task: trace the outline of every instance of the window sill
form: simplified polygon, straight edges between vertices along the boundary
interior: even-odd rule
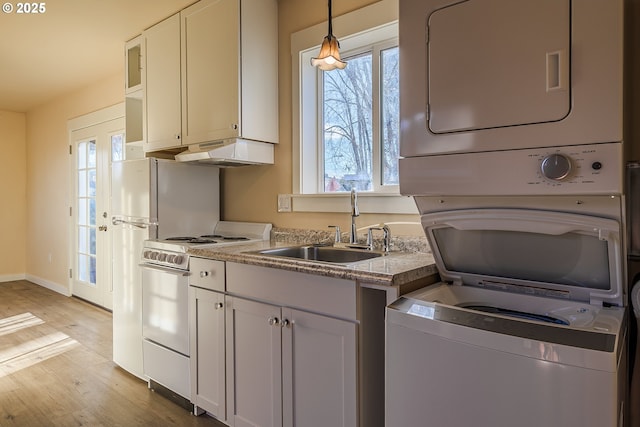
[[[382,194],[358,193],[358,206],[360,213],[389,214],[418,214],[418,210],[412,197],[393,194]],[[292,212],[351,212],[350,199],[350,193],[338,193],[336,194],[292,194]]]

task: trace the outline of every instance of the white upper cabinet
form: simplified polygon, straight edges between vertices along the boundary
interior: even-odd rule
[[[277,45],[277,0],[202,0],[143,32],[146,44],[145,57],[146,62],[145,109],[147,131],[146,152],[236,137],[274,143],[278,142]]]
[[[144,114],[146,121],[146,131],[145,151],[171,147],[181,145],[181,100],[180,79],[181,75],[180,54],[180,14],[175,14],[143,32],[143,36],[145,40],[145,65],[144,70],[146,77],[144,93]]]
[[[143,71],[143,59],[144,41],[141,35],[140,35],[125,43],[125,104],[126,126],[125,139],[127,143],[139,143],[144,140],[143,113],[144,74]]]
[[[125,44],[125,93],[128,94],[138,91],[142,88],[142,36],[137,36]]]

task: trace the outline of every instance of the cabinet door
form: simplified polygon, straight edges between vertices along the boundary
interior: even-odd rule
[[[182,86],[183,106],[182,135],[184,145],[239,136],[239,49],[240,29],[239,0],[202,0],[182,11]]]
[[[146,151],[176,146],[181,144],[181,100],[180,77],[180,15],[176,14],[144,31],[145,65],[144,70],[146,78],[145,83],[144,107],[145,111],[147,138],[145,146]]]
[[[434,11],[428,18],[428,77],[429,129],[435,133],[446,133],[562,120],[570,112],[569,71],[571,20],[569,0],[472,0],[457,3]]]
[[[207,411],[221,420],[226,420],[225,338],[224,294],[205,290],[190,286],[189,290],[190,294],[191,338],[191,395],[194,403],[197,407]]]
[[[227,296],[227,347],[228,411],[229,423],[235,427],[273,427],[282,425],[281,345],[280,308],[275,306]]]
[[[142,37],[139,36],[125,43],[125,93],[128,94],[141,89],[142,85]]]
[[[357,384],[357,332],[355,323],[291,309],[283,309],[283,410],[284,426],[327,427],[354,427],[358,425]]]

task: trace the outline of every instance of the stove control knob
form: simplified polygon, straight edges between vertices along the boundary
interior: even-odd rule
[[[167,257],[167,254],[161,253],[160,253],[157,258],[159,262],[160,261],[162,262],[166,261]]]
[[[183,256],[179,255],[176,255],[174,259],[174,263],[177,265],[181,265],[183,262]]]
[[[542,175],[546,178],[555,181],[561,181],[567,178],[571,174],[573,167],[571,159],[567,156],[563,154],[555,153],[547,156],[542,160],[540,168]]]
[[[166,258],[166,262],[171,264],[175,264],[175,260],[176,256],[174,255],[167,255]]]
[[[148,258],[152,260],[156,260],[158,257],[158,252],[152,251],[150,251]]]
[[[151,253],[151,251],[144,251],[143,256],[143,258],[148,259],[150,259]]]

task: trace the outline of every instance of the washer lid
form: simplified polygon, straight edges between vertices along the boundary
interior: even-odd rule
[[[468,209],[426,214],[422,215],[422,224],[433,251],[435,260],[443,280],[464,285],[480,286],[507,291],[589,302],[595,304],[623,305],[623,256],[620,238],[622,229],[617,221],[610,219],[570,213],[517,209]]]

